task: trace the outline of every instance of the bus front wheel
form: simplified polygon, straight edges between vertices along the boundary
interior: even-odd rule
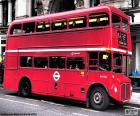
[[[21,96],[26,97],[30,96],[31,92],[31,85],[29,81],[27,80],[22,80],[20,84],[19,92]]]
[[[90,104],[93,109],[97,110],[101,110],[101,111],[106,109],[109,105],[110,102],[109,97],[107,93],[104,88],[100,87],[97,87],[93,88],[90,95],[90,99],[88,100],[90,100]]]

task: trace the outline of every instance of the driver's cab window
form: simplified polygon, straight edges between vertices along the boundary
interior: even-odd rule
[[[104,52],[100,52],[99,57],[99,70],[104,71],[110,71],[111,69],[111,53]]]
[[[113,71],[117,73],[121,73],[122,71],[122,55],[117,53],[114,53],[113,56],[114,66],[113,67]]]

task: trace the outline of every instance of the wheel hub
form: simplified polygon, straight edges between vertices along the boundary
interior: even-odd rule
[[[96,104],[100,104],[102,102],[102,98],[103,98],[101,94],[101,93],[98,92],[94,94],[94,101]]]

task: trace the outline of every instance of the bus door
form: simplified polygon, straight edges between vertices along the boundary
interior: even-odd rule
[[[78,98],[76,99],[81,99],[81,100],[85,98],[85,87],[87,76],[86,78],[85,62],[85,58],[81,56],[78,56],[74,57],[68,57],[66,62],[67,66],[66,65],[67,70],[66,68],[65,83],[65,96],[74,98],[74,99]]]

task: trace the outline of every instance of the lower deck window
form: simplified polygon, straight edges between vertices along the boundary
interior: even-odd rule
[[[68,58],[67,61],[67,69],[84,69],[85,65],[84,64],[84,59],[82,58]]]
[[[51,58],[50,56],[49,63],[50,68],[55,68],[64,69],[65,67],[65,57],[61,56],[52,56]]]
[[[32,57],[28,56],[21,56],[20,59],[20,66],[23,67],[32,67]]]
[[[48,68],[48,59],[46,58],[34,58],[34,66],[38,68]]]

